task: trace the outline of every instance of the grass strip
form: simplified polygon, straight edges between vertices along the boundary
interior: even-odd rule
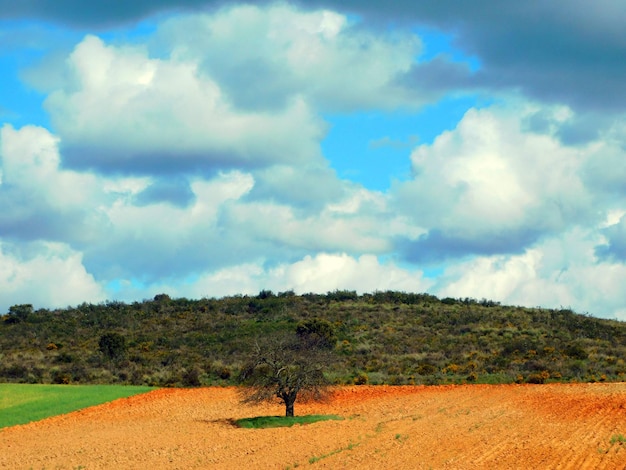
[[[27,423],[49,417],[70,412],[122,398],[154,390],[154,387],[142,386],[102,385],[53,385],[31,384],[16,384],[0,383],[0,428]]]
[[[297,424],[302,425],[309,424],[321,421],[332,420],[342,420],[341,416],[333,415],[307,415],[303,416],[290,417],[278,416],[265,416],[239,419],[234,421],[235,425],[242,428],[260,429],[264,428],[285,427],[290,427]]]

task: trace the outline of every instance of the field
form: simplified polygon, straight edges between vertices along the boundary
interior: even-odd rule
[[[161,389],[36,422],[0,429],[0,468],[23,469],[89,469],[120,468],[132,469],[245,468],[298,468],[491,469],[495,468],[626,469],[626,383],[591,384],[418,386],[356,386],[337,389],[327,403],[296,404],[296,414],[336,414],[344,418],[288,428],[245,429],[234,427],[233,420],[247,417],[277,415],[283,411],[280,405],[241,406],[235,388]]]
[[[17,384],[0,384],[0,428],[19,424],[23,424],[56,415],[66,413],[117,399],[122,397],[126,397],[152,390],[152,387],[140,386],[123,386],[107,385],[99,386],[95,385],[87,386],[37,385]]]

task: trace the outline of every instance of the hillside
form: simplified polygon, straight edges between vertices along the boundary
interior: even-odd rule
[[[594,318],[564,309],[556,310],[507,306],[486,300],[438,298],[431,295],[388,292],[359,295],[351,291],[335,291],[324,295],[262,292],[257,296],[237,296],[218,299],[173,299],[163,294],[142,302],[87,304],[55,310],[34,309],[29,305],[16,305],[0,320],[0,381],[36,383],[121,383],[167,386],[191,386],[233,383],[239,368],[257,338],[283,331],[294,331],[299,323],[309,318],[331,322],[336,334],[336,360],[327,373],[335,383],[406,384],[492,383],[572,381],[622,381],[626,376],[626,323]],[[118,355],[103,355],[101,344],[105,335],[124,340]]]

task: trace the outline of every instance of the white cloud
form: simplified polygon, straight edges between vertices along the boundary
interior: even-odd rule
[[[500,301],[506,304],[532,306],[541,306],[549,308],[572,308],[579,312],[587,312],[594,315],[626,320],[626,294],[623,289],[623,281],[626,277],[626,268],[625,264],[598,261],[595,255],[595,247],[599,241],[599,236],[588,230],[575,229],[556,238],[551,238],[519,255],[502,255],[478,258],[449,266],[438,282],[436,292],[442,296],[485,298]]]
[[[386,195],[351,184],[344,183],[341,195],[328,203],[318,211],[302,211],[295,205],[266,201],[245,200],[230,205],[222,213],[223,227],[229,227],[233,233],[244,230],[251,235],[248,243],[253,244],[253,240],[266,242],[272,246],[273,254],[281,259],[288,258],[304,253],[327,252],[344,252],[354,256],[360,253],[385,254],[392,250],[391,238],[399,235],[413,237],[422,232],[416,229],[405,217],[394,214]]]
[[[601,315],[626,317],[623,302],[626,172],[624,120],[605,130],[599,123],[584,139],[561,139],[567,129],[575,134],[588,122],[566,106],[544,107],[507,98],[508,105],[470,110],[457,125],[430,144],[417,146],[411,156],[414,179],[397,183],[388,195],[339,179],[319,148],[325,129],[321,112],[412,109],[437,98],[406,87],[407,79],[426,70],[415,66],[422,44],[409,30],[391,33],[351,24],[350,17],[324,10],[300,10],[282,3],[268,6],[239,5],[193,16],[175,16],[157,25],[146,46],[129,46],[87,35],[65,61],[65,73],[55,73],[48,85],[52,91],[45,103],[56,133],[30,125],[17,130],[7,124],[0,132],[0,279],[5,281],[0,297],[10,303],[41,301],[48,305],[102,299],[101,285],[118,286],[127,300],[160,292],[190,296],[255,293],[262,289],[324,292],[333,289],[425,291],[436,281],[437,294],[488,298],[527,305],[567,306]],[[429,257],[445,260],[444,275],[433,281],[382,259]],[[397,145],[388,138],[370,145]]]
[[[360,293],[382,290],[391,290],[417,292],[424,292],[430,286],[431,282],[423,278],[421,271],[410,271],[400,268],[389,262],[381,263],[375,255],[363,255],[355,257],[344,254],[319,253],[314,256],[306,256],[302,259],[293,263],[282,263],[272,268],[264,268],[259,264],[254,263],[235,266],[202,276],[194,285],[183,289],[197,297],[206,296],[219,296],[239,293],[254,294],[263,289],[270,289],[276,292],[291,290],[299,294],[311,292],[323,293],[339,289],[355,290]]]
[[[106,204],[109,197],[102,189],[97,177],[90,174],[82,174],[59,168],[58,138],[45,129],[33,126],[26,126],[18,130],[6,124],[0,131],[0,161],[3,177],[0,186],[0,205],[4,208],[0,213],[0,229],[4,235],[9,235],[26,240],[35,239],[87,243],[92,242],[105,223],[98,208],[102,204]]]
[[[298,208],[316,212],[322,209],[325,205],[343,197],[346,191],[347,182],[340,181],[333,170],[324,165],[303,165],[297,166],[281,165],[280,164],[254,171],[255,185],[250,197],[256,199],[267,200],[290,205]]]
[[[102,288],[86,270],[82,262],[81,254],[72,250],[65,245],[56,243],[37,243],[19,247],[19,252],[28,252],[27,255],[15,253],[8,244],[0,242],[0,283],[2,287],[0,291],[0,311],[6,311],[10,305],[26,303],[32,304],[36,307],[64,307],[68,305],[74,305],[87,301],[97,302],[106,299]]]
[[[266,8],[248,5],[225,8],[212,15],[197,15],[173,18],[161,26],[158,37],[161,41],[173,45],[173,57],[179,60],[192,60],[202,64],[202,71],[216,79],[238,106],[245,108],[280,107],[290,96],[299,95],[323,109],[343,110],[376,107],[389,108],[412,106],[430,101],[431,97],[423,96],[400,85],[395,79],[409,70],[422,47],[418,36],[397,31],[393,33],[371,32],[351,26],[346,16],[328,10],[300,11],[286,4],[276,4]]]
[[[290,186],[300,190],[292,178],[302,170],[287,167],[266,176],[265,186],[286,185],[283,201],[274,201],[265,194],[254,193],[257,183],[253,174],[236,171],[219,173],[210,179],[197,177],[187,182],[192,199],[190,203],[182,206],[163,201],[144,201],[140,196],[154,184],[151,178],[126,178],[98,176],[94,173],[60,169],[59,139],[43,128],[27,127],[17,130],[5,125],[1,144],[3,183],[0,187],[0,198],[7,208],[14,206],[15,211],[5,210],[0,216],[0,223],[5,233],[22,240],[42,239],[66,243],[83,254],[85,265],[98,281],[108,283],[118,277],[152,283],[160,279],[174,279],[205,271],[209,265],[213,269],[255,261],[264,257],[279,262],[319,251],[373,252],[382,254],[391,248],[386,238],[392,232],[405,230],[406,221],[388,216],[385,196],[347,183],[339,183],[332,172],[319,171],[318,187],[303,174],[301,178],[310,185],[301,195],[323,201],[314,209],[302,210],[289,199]],[[381,228],[381,218],[389,222]],[[334,186],[336,195],[327,189]]]
[[[374,255],[367,254],[355,257],[342,253],[331,254],[322,252],[312,256],[308,255],[298,261],[280,263],[272,267],[264,266],[263,260],[235,265],[212,271],[208,271],[184,282],[159,282],[146,286],[137,286],[130,282],[125,283],[118,292],[118,298],[131,300],[139,298],[150,298],[163,291],[174,297],[187,297],[196,298],[235,295],[254,295],[266,288],[276,293],[291,290],[298,294],[313,292],[320,293],[337,290],[354,290],[360,293],[389,290],[412,292],[426,292],[434,282],[424,278],[422,272],[403,269],[390,262],[382,262]]]
[[[379,290],[391,290],[415,292],[424,292],[429,286],[429,282],[423,278],[421,272],[412,272],[399,268],[392,263],[381,264],[375,255],[362,255],[357,258],[348,256],[345,254],[337,255],[321,253],[313,257],[309,256],[298,262],[288,266],[282,266],[276,270],[274,275],[281,275],[285,278],[283,282],[292,286],[296,292],[325,292],[337,289],[348,289],[355,290],[361,293]]]
[[[66,161],[77,167],[102,167],[117,171],[137,171],[150,172],[165,168],[189,169],[197,167],[212,168],[231,168],[244,165],[255,166],[278,162],[293,163],[320,159],[318,143],[324,129],[321,121],[312,114],[304,101],[296,96],[280,111],[266,112],[242,112],[234,109],[229,99],[211,78],[200,74],[197,63],[149,58],[144,49],[111,46],[94,36],[87,36],[75,49],[68,59],[68,67],[74,78],[64,88],[51,93],[45,103],[55,128],[62,138]]]
[[[213,14],[174,17],[160,25],[152,40],[154,52],[143,46],[112,45],[93,35],[86,36],[66,59],[65,82],[50,93],[44,104],[56,131],[60,135],[65,165],[77,168],[97,168],[115,172],[152,174],[160,172],[264,167],[275,165],[309,165],[324,167],[319,144],[326,130],[324,122],[315,113],[321,109],[392,108],[420,105],[429,100],[399,84],[397,77],[409,70],[420,48],[419,38],[409,33],[377,34],[350,27],[346,17],[330,11],[301,12],[287,5],[275,5],[270,7],[238,6],[220,10]]]
[[[7,187],[16,188],[28,195],[30,200],[37,199],[38,203],[59,210],[65,211],[79,208],[88,203],[96,196],[99,191],[94,175],[76,173],[71,171],[64,171],[59,168],[61,161],[58,149],[59,138],[53,135],[46,129],[35,126],[26,126],[18,130],[9,125],[4,125],[0,131],[0,153],[2,166],[3,180]]]
[[[442,133],[432,144],[418,146],[411,156],[415,176],[413,180],[396,187],[403,210],[412,216],[415,222],[426,229],[439,231],[447,237],[467,240],[497,238],[501,233],[525,241],[524,231],[537,234],[558,232],[573,224],[594,221],[598,214],[591,195],[581,179],[581,167],[587,156],[582,150],[564,146],[549,135],[522,131],[523,109],[505,109],[494,107],[478,110],[469,110],[454,130]]]

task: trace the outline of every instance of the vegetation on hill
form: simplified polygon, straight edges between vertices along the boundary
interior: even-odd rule
[[[568,309],[548,309],[505,306],[487,300],[438,298],[431,295],[396,292],[381,292],[359,295],[352,291],[297,295],[292,292],[275,293],[263,291],[256,296],[235,296],[218,299],[173,299],[162,293],[153,299],[129,304],[115,301],[52,310],[44,309],[35,310],[31,305],[15,305],[0,320],[0,381],[35,383],[109,383],[160,386],[192,386],[233,383],[253,350],[256,339],[276,333],[302,331],[312,320],[328,322],[334,331],[328,333],[335,354],[325,374],[334,383],[442,384],[467,382],[492,383],[571,381],[623,381],[626,377],[626,323],[577,314]]]

